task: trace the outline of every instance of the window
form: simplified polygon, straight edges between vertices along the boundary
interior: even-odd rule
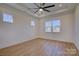
[[[46,21],[45,24],[45,32],[60,32],[60,20],[52,20],[50,21]]]
[[[49,21],[45,22],[45,32],[51,32],[51,23],[52,22]]]
[[[35,21],[33,19],[31,22],[31,26],[35,26]]]
[[[3,22],[12,23],[13,23],[13,19],[12,15],[11,15],[4,13],[3,16]]]
[[[52,26],[53,32],[60,32],[60,20],[53,20],[52,22]]]

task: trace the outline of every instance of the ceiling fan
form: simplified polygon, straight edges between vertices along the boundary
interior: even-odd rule
[[[40,3],[40,5],[39,5],[36,3],[33,4],[38,8],[32,8],[34,9],[38,9],[33,13],[36,13],[40,11],[40,12],[44,11],[48,12],[52,12],[46,8],[48,8],[55,7],[54,3],[53,5],[45,6],[45,3]]]

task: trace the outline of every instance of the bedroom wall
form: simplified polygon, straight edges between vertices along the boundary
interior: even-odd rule
[[[43,38],[54,40],[62,41],[69,42],[73,42],[73,33],[74,29],[73,31],[74,27],[73,28],[74,24],[74,17],[72,16],[74,16],[73,12],[67,12],[69,13],[65,13],[57,15],[53,15],[45,17],[40,19],[39,24],[39,28],[38,33],[39,31],[38,37]],[[44,29],[45,28],[44,25],[45,21],[49,20],[53,20],[51,19],[59,19],[61,22],[61,32],[59,33],[52,33],[54,32],[50,33],[46,33]]]
[[[75,44],[78,50],[79,50],[79,4],[78,4],[75,10],[75,15],[74,13],[75,17],[75,22],[74,20],[75,24],[75,34],[74,37],[75,35],[74,42]]]
[[[26,13],[23,12],[17,9],[11,7],[3,4],[4,5],[0,5],[0,48],[8,47],[9,46],[20,43],[26,41],[34,39],[36,36],[37,30],[37,26],[36,24],[35,27],[31,26],[31,20],[34,20],[37,25],[37,22],[38,21],[37,18],[35,18]],[[2,15],[1,14],[3,13],[7,13],[13,16],[13,23],[12,24],[8,23],[4,23],[2,20]]]
[[[62,41],[69,42],[73,42],[73,36],[74,38],[73,32],[74,34],[73,30],[74,32],[74,16],[73,12],[70,12],[57,15],[52,15],[44,18],[40,18],[40,20],[38,17],[38,19],[32,16],[27,13],[25,13],[19,10],[6,5],[0,5],[0,48],[2,48],[14,45],[15,44],[22,43],[22,42],[31,40],[37,38],[44,38],[54,40]],[[61,21],[61,32],[59,33],[46,33],[44,30],[44,23],[45,21],[55,19],[55,18],[58,19],[62,20]],[[3,13],[7,13],[12,15],[13,16],[13,20],[14,20],[13,24],[5,23],[2,21],[2,17],[1,14]],[[34,20],[36,24],[35,27],[31,26],[31,20]]]

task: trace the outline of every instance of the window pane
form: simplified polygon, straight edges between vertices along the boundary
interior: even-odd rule
[[[13,23],[13,19],[12,15],[11,15],[4,13],[3,16],[3,20],[4,22]]]
[[[45,24],[46,28],[47,26],[51,26],[52,25],[51,22],[52,21],[49,21],[45,22]]]
[[[51,27],[49,26],[50,27],[45,27],[45,32],[51,32]]]
[[[51,32],[51,21],[46,21],[45,24],[45,32]]]
[[[35,26],[35,21],[32,20],[31,22],[31,26]]]
[[[60,32],[60,20],[53,20],[52,22],[53,32]]]
[[[60,32],[60,27],[56,27],[56,29],[54,26],[53,31],[54,32]]]

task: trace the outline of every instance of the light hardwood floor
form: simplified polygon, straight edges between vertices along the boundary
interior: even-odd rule
[[[0,55],[3,56],[65,56],[63,55],[68,56],[77,56],[78,55],[78,51],[73,43],[70,43],[58,41],[50,40],[38,38],[39,39],[36,39],[26,42],[16,45],[2,49],[0,49]]]

